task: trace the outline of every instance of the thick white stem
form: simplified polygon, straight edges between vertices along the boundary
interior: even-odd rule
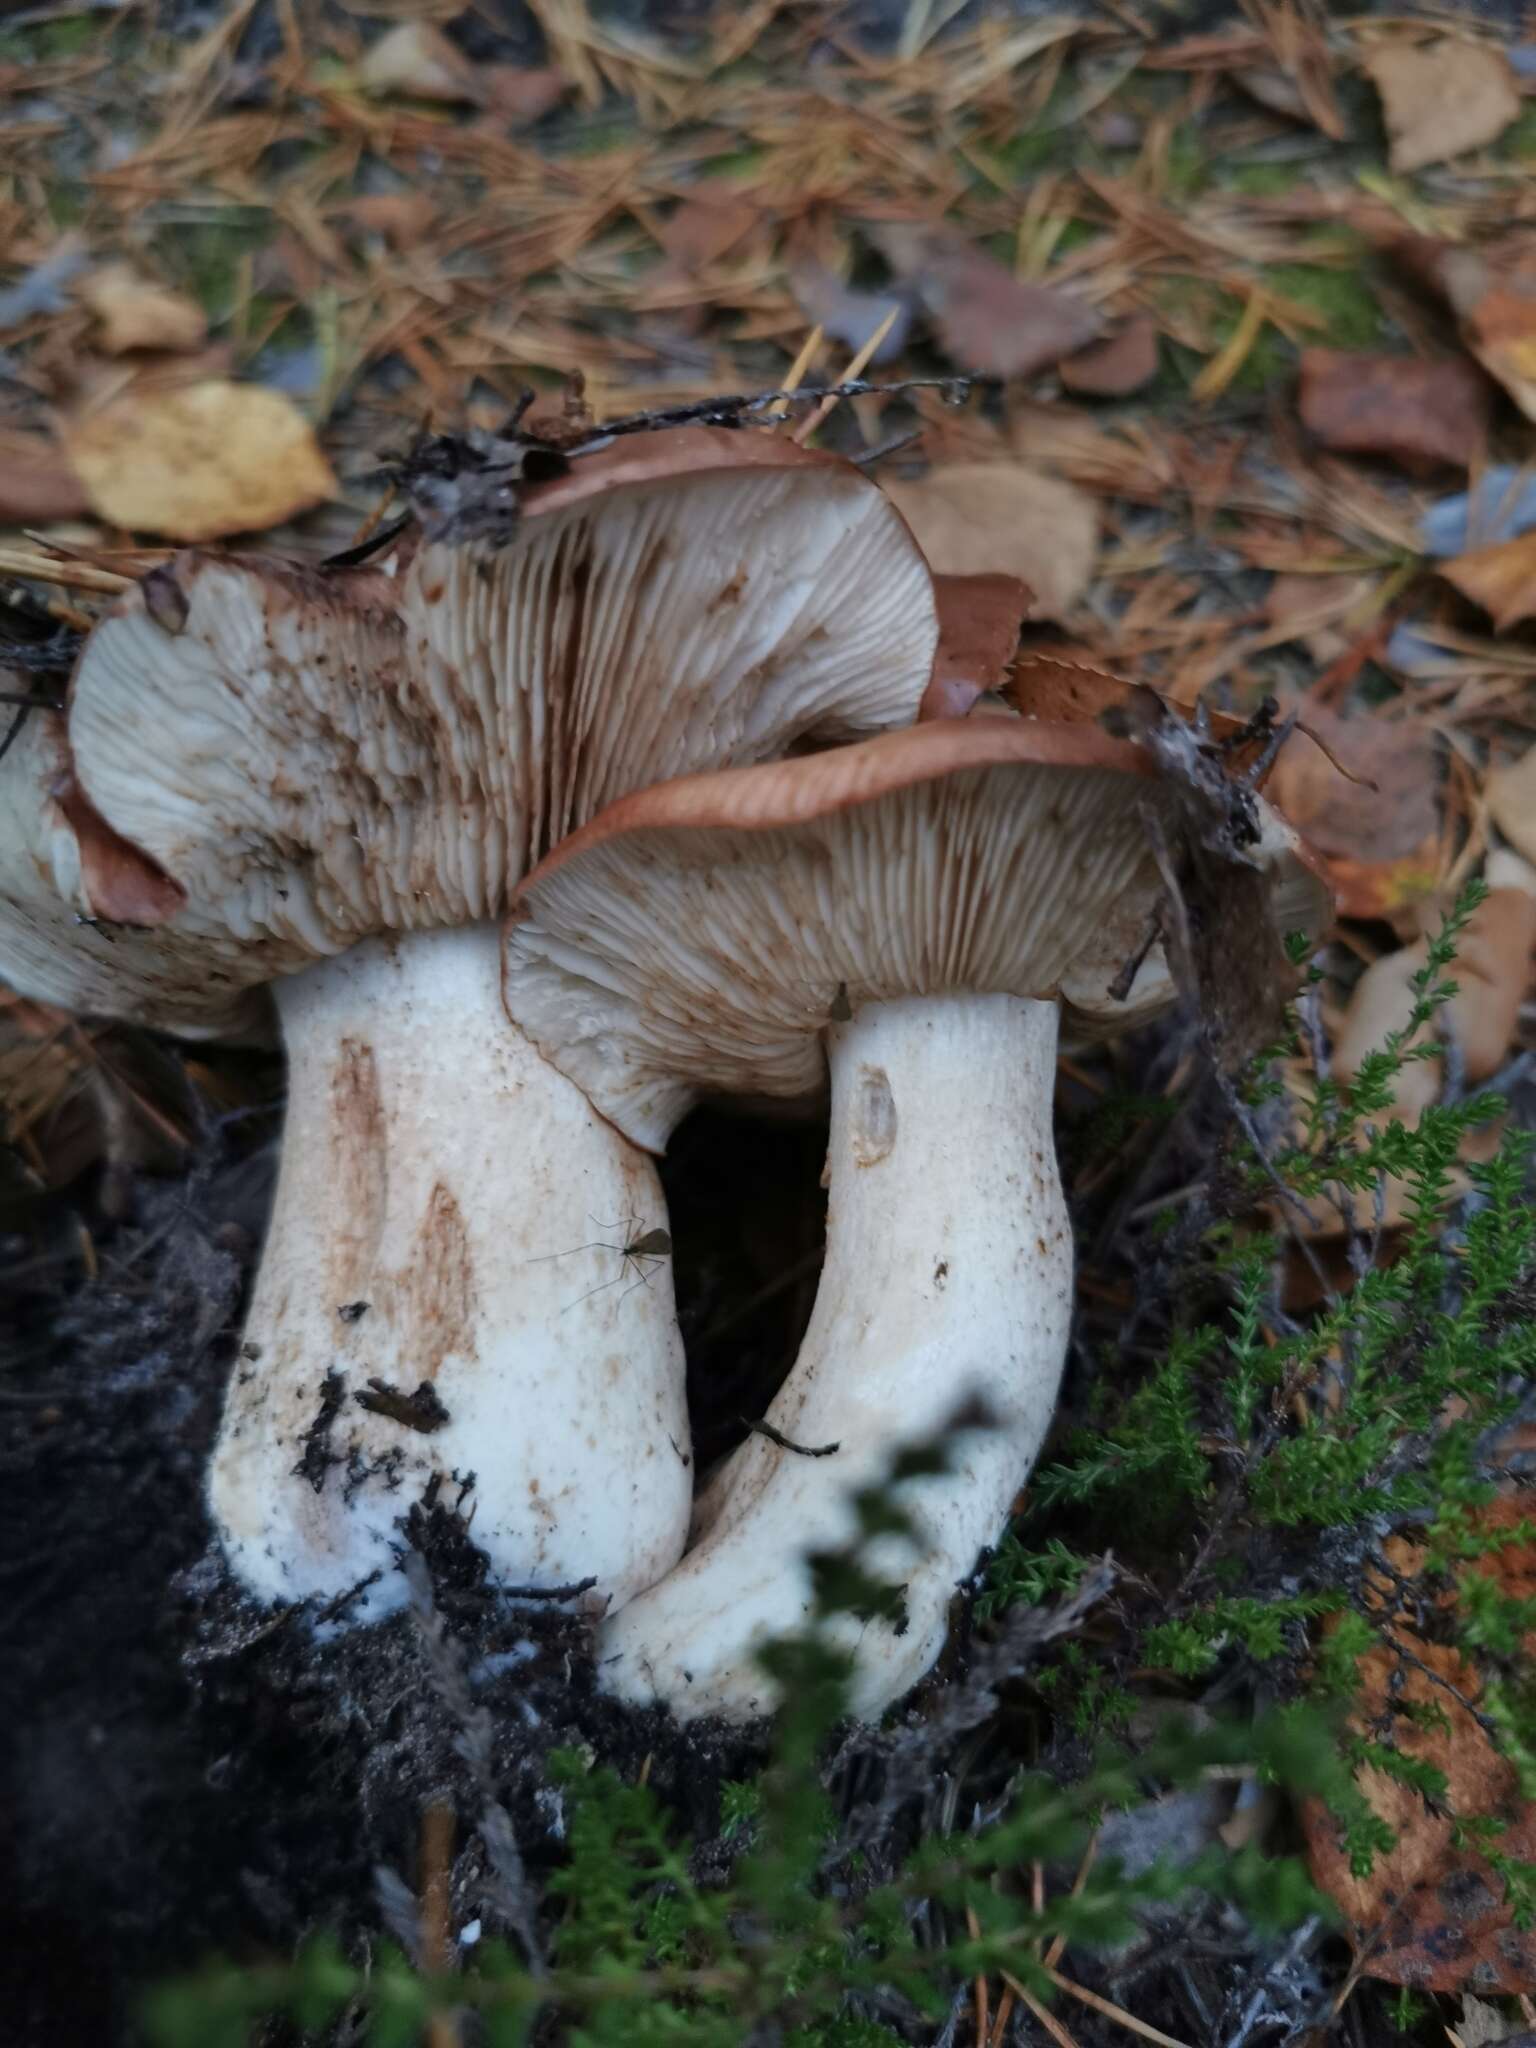
[[[985,1404],[992,1427],[964,1430],[952,1440],[947,1474],[906,1484],[901,1499],[921,1529],[922,1549],[886,1541],[875,1559],[885,1578],[906,1584],[907,1629],[848,1621],[841,1636],[855,1654],[854,1711],[873,1717],[926,1673],[942,1647],[953,1593],[1000,1530],[1050,1423],[1068,1335],[1073,1254],[1051,1135],[1057,1012],[1052,1004],[988,994],[870,1004],[833,1034],[828,1250],[815,1308],[795,1367],[766,1418],[793,1445],[836,1452],[811,1458],[754,1435],[715,1487],[710,1529],[676,1569],[606,1623],[601,1654],[605,1684],[629,1699],[663,1698],[684,1719],[709,1712],[747,1719],[775,1704],[753,1652],[764,1639],[802,1627],[812,1611],[806,1551],[846,1542],[855,1529],[850,1493],[882,1476],[896,1447],[935,1436],[968,1397]]]
[[[462,1501],[473,1535],[502,1581],[551,1587],[595,1575],[594,1601],[620,1602],[657,1579],[680,1555],[686,1535],[691,1479],[683,1361],[668,1260],[627,1256],[624,1247],[667,1221],[655,1168],[508,1024],[500,1002],[498,935],[489,926],[364,943],[278,987],[289,1058],[289,1105],[274,1212],[210,1475],[210,1506],[234,1568],[251,1592],[267,1600],[337,1595],[377,1568],[383,1576],[347,1618],[375,1618],[400,1602],[399,1520],[435,1480],[444,1506]]]

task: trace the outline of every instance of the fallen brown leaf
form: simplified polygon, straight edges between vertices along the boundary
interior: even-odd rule
[[[1094,309],[1076,295],[1046,286],[1021,282],[999,263],[948,231],[903,223],[878,228],[872,236],[900,281],[914,290],[935,323],[944,350],[956,367],[991,375],[1028,377],[1098,338],[1103,324]]]
[[[1485,873],[1490,891],[1472,914],[1460,936],[1453,978],[1457,988],[1420,1038],[1450,1037],[1456,1042],[1467,1081],[1475,1084],[1487,1079],[1504,1062],[1514,1038],[1520,1007],[1530,983],[1531,953],[1536,941],[1536,869],[1516,854],[1500,850],[1489,856]],[[1375,961],[1356,985],[1334,1044],[1333,1061],[1337,1076],[1347,1082],[1357,1075],[1367,1053],[1383,1047],[1389,1034],[1407,1025],[1415,1002],[1413,979],[1427,962],[1429,938],[1422,938]],[[1408,1122],[1438,1096],[1442,1079],[1439,1060],[1419,1060],[1406,1065],[1396,1080],[1394,1102]]]
[[[1308,430],[1331,451],[1385,456],[1418,475],[1443,465],[1467,468],[1485,444],[1491,412],[1491,389],[1476,367],[1457,359],[1429,362],[1411,358],[1309,347],[1301,355],[1300,415]]]
[[[200,348],[206,339],[207,323],[203,310],[190,298],[143,278],[129,263],[115,261],[89,273],[78,288],[79,296],[98,321],[97,344],[113,355],[135,350],[185,351]]]
[[[1456,589],[1488,612],[1500,633],[1536,613],[1536,529],[1514,538],[1469,552],[1440,565],[1440,572]]]
[[[63,431],[65,449],[99,516],[115,525],[188,543],[265,529],[335,496],[336,482],[307,422],[284,395],[258,386],[211,381],[148,393],[136,388],[67,422]]]
[[[1367,575],[1313,575],[1287,572],[1275,575],[1265,605],[1272,626],[1286,629],[1304,645],[1312,658],[1321,668],[1338,658],[1348,645],[1345,635],[1338,630],[1339,622],[1369,597],[1374,583]]]
[[[1508,60],[1500,50],[1452,37],[1442,37],[1421,48],[1395,41],[1373,44],[1361,61],[1380,94],[1390,143],[1389,160],[1393,172],[1403,173],[1446,160],[1494,141],[1521,113],[1520,97]]]
[[[56,446],[37,435],[0,432],[0,525],[20,526],[39,525],[80,517],[90,511],[90,501],[84,487]]]
[[[1444,1773],[1446,1808],[1430,1808],[1411,1786],[1366,1765],[1356,1779],[1372,1809],[1397,1832],[1396,1847],[1375,1857],[1369,1876],[1354,1876],[1330,1815],[1310,1804],[1303,1815],[1313,1877],[1345,1913],[1362,1974],[1440,1994],[1470,1987],[1485,1993],[1519,1993],[1536,1981],[1536,1931],[1516,1929],[1501,1880],[1485,1859],[1457,1841],[1457,1819],[1486,1815],[1506,1824],[1497,1842],[1500,1854],[1521,1861],[1536,1860],[1536,1805],[1521,1797],[1517,1773],[1457,1694],[1477,1708],[1484,1689],[1478,1671],[1451,1645],[1426,1640],[1398,1617],[1389,1632],[1410,1654],[1405,1660],[1384,1644],[1357,1661],[1359,1689],[1350,1722],[1358,1733],[1379,1740],[1386,1724],[1396,1750]],[[1470,1563],[1467,1574],[1494,1579],[1503,1594],[1528,1599],[1536,1588],[1536,1547],[1511,1542]],[[1482,1529],[1511,1530],[1528,1514],[1528,1503],[1509,1495],[1473,1511]],[[1400,1539],[1389,1539],[1385,1548],[1394,1571],[1411,1581],[1423,1567],[1423,1553]],[[1385,1604],[1390,1592],[1383,1579],[1377,1593]],[[1453,1607],[1455,1593],[1431,1605]],[[1536,1653],[1536,1638],[1526,1638],[1526,1654]]]
[[[1124,397],[1141,389],[1156,377],[1159,366],[1157,328],[1151,317],[1141,316],[1128,323],[1119,333],[1061,360],[1059,374],[1066,389],[1091,396]]]
[[[1098,515],[1094,501],[1074,485],[1013,463],[967,463],[935,469],[913,482],[889,482],[887,491],[908,522],[934,569],[945,575],[1001,574],[1018,578],[1036,594],[1030,617],[1058,619],[1068,612],[1092,578],[1098,547]]]
[[[1308,704],[1305,721],[1339,763],[1360,780],[1350,781],[1317,745],[1293,744],[1283,750],[1270,785],[1270,796],[1323,863],[1342,917],[1392,917],[1431,895],[1438,881],[1440,763],[1432,734],[1418,723],[1365,716],[1344,720],[1322,706]]]
[[[418,243],[436,221],[438,214],[436,202],[424,191],[359,195],[339,211],[339,216],[364,232],[381,234],[395,248],[408,248]]]
[[[480,105],[486,98],[483,85],[466,57],[439,28],[425,20],[400,21],[368,49],[357,68],[358,82],[369,91],[457,104]]]
[[[514,124],[532,124],[554,109],[571,87],[563,73],[552,67],[525,68],[506,64],[489,64],[479,68],[487,108]]]
[[[1016,577],[1001,574],[938,575],[934,578],[940,632],[932,677],[922,700],[921,718],[966,716],[981,695],[1001,689],[1018,645],[1021,626],[1032,602],[1033,592]]]
[[[1490,817],[1497,828],[1525,859],[1536,864],[1536,747],[1531,747],[1517,760],[1499,765],[1488,777],[1486,797]]]
[[[761,218],[760,209],[724,183],[697,187],[656,230],[666,255],[682,269],[692,272],[714,261],[739,243]]]

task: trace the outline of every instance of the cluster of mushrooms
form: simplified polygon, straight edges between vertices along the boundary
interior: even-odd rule
[[[755,1652],[811,1610],[807,1551],[848,1540],[854,1491],[972,1402],[947,1472],[903,1485],[919,1541],[892,1539],[888,1570],[905,1584],[905,1621],[847,1622],[858,1713],[873,1717],[925,1674],[943,1645],[951,1599],[999,1533],[1048,1427],[1068,1337],[1073,1256],[1051,1133],[1057,1037],[1123,1030],[1172,998],[1155,919],[1164,890],[1154,841],[1177,827],[1155,753],[1081,713],[1029,717],[977,699],[1012,651],[1028,593],[996,578],[936,578],[891,500],[857,467],[763,431],[692,427],[608,441],[519,492],[515,521],[488,538],[418,531],[362,565],[306,570],[266,558],[187,553],[145,578],[89,636],[62,709],[30,713],[0,767],[0,975],[27,996],[192,1037],[256,1038],[280,1019],[291,1091],[274,1209],[208,1479],[209,1512],[233,1572],[259,1602],[338,1601],[363,1625],[401,1602],[401,1517],[423,1494],[458,1502],[498,1581],[546,1589],[589,1580],[602,1684],[628,1699],[746,1720],[775,1704]],[[814,1098],[831,1081],[826,1263],[802,1350],[766,1421],[696,1492],[664,1201],[653,1158],[701,1097]],[[1323,902],[1288,828],[1255,796],[1253,850],[1277,929],[1318,922]]]

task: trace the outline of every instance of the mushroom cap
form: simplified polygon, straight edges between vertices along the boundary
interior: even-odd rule
[[[532,871],[517,893],[504,937],[503,994],[511,1017],[632,1141],[659,1151],[686,1110],[704,1094],[806,1095],[824,1076],[820,1034],[840,1005],[964,991],[1067,1001],[1069,1023],[1094,1036],[1107,1026],[1091,1006],[1070,1007],[1112,917],[1144,932],[1162,888],[1142,805],[1163,806],[1168,793],[1149,751],[1086,723],[974,718],[936,722],[823,755],[678,780],[617,802]],[[1172,997],[1171,981],[1154,977],[1137,1015]]]
[[[182,893],[155,865],[111,830],[84,797],[73,774],[63,716],[41,707],[28,711],[0,766],[0,975],[33,999],[80,1012],[120,1012],[177,1035],[246,1038],[264,1035],[265,1007],[260,994],[223,984],[195,937],[125,924],[107,929],[95,923],[103,897],[134,908],[140,920],[153,926],[182,908]]]
[[[510,541],[425,541],[397,568],[321,572],[188,552],[133,590],[89,639],[71,688],[67,732],[74,782],[98,818],[170,884],[154,905],[107,877],[87,892],[94,915],[160,927],[173,1008],[198,1009],[188,956],[222,1010],[231,991],[293,972],[369,936],[461,924],[500,915],[517,880],[549,846],[623,792],[695,767],[759,759],[807,737],[838,738],[914,718],[931,671],[938,630],[931,574],[905,525],[879,489],[850,464],[764,435],[696,427],[618,441],[525,493]],[[88,996],[98,1007],[143,1016],[144,988],[93,979]]]

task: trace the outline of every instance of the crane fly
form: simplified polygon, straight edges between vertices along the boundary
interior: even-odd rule
[[[561,1313],[567,1312],[596,1293],[618,1284],[632,1266],[636,1276],[624,1290],[625,1297],[637,1285],[648,1285],[654,1272],[672,1252],[672,1238],[665,1228],[657,1226],[642,1230],[637,1216],[629,1215],[610,1225],[589,1215],[589,1221],[597,1228],[624,1232],[623,1241],[594,1240],[559,1253],[538,1256],[528,1263],[540,1263],[575,1255],[590,1249],[608,1250],[621,1258],[620,1272],[612,1279],[588,1290]]]

